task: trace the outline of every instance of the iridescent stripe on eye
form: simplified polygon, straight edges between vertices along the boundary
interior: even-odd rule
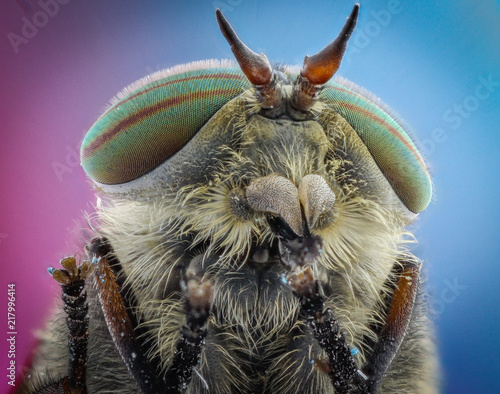
[[[239,69],[229,68],[209,68],[186,71],[137,85],[135,89],[133,85],[96,121],[83,140],[81,150],[81,160],[84,170],[93,180],[103,184],[121,184],[134,180],[155,168],[180,150],[222,106],[251,86]]]
[[[393,114],[373,96],[349,81],[338,80],[326,85],[321,94],[321,99],[329,106],[345,118],[358,134],[398,196],[410,211],[417,213],[423,211],[429,203],[432,195],[432,185],[428,171],[421,156],[404,128]]]

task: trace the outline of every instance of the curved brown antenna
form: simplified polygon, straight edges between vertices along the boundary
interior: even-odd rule
[[[247,47],[239,38],[230,24],[219,9],[216,9],[216,16],[220,29],[230,46],[233,53],[242,71],[248,79],[257,89],[262,108],[267,109],[278,109],[282,103],[282,94],[276,83],[272,68],[267,58],[264,54],[259,55]]]
[[[247,47],[239,38],[230,24],[218,8],[216,11],[216,16],[220,29],[230,46],[233,53],[243,72],[252,84],[259,86],[267,85],[271,82],[272,76],[272,68],[268,60],[264,54],[259,55]]]
[[[305,78],[313,85],[318,85],[326,83],[334,74],[340,66],[341,61],[346,49],[348,41],[356,25],[359,12],[359,4],[355,4],[352,11],[338,37],[330,44],[317,54],[310,57],[306,56],[304,60],[303,68],[301,74]]]
[[[316,54],[310,57],[306,55],[300,75],[294,85],[294,90],[292,96],[292,105],[297,109],[306,111],[313,105],[316,98],[316,94],[320,90],[320,86],[328,82],[339,68],[347,46],[348,41],[357,23],[360,8],[359,4],[355,4],[351,13],[337,38],[322,50]]]

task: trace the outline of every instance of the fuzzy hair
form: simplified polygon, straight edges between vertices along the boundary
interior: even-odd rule
[[[185,186],[154,201],[142,202],[124,200],[100,207],[101,233],[109,238],[123,267],[127,285],[133,289],[139,301],[138,310],[151,337],[150,357],[159,356],[164,369],[168,369],[184,317],[180,294],[165,294],[165,289],[175,276],[175,272],[184,257],[175,252],[183,237],[194,234],[187,252],[207,256],[216,253],[220,259],[208,269],[214,288],[214,308],[225,320],[224,325],[212,319],[209,327],[229,337],[224,346],[217,340],[207,340],[207,348],[223,361],[220,366],[226,371],[228,380],[224,384],[215,382],[214,392],[225,392],[244,383],[245,379],[239,368],[249,361],[236,355],[245,349],[249,352],[271,341],[275,347],[286,341],[282,336],[291,331],[298,317],[299,305],[295,298],[282,291],[273,298],[250,282],[241,287],[236,286],[238,276],[254,242],[271,242],[273,238],[262,214],[255,213],[250,219],[235,215],[231,199],[233,193],[246,187],[240,181],[241,177],[227,174],[228,170],[244,167],[251,177],[269,175],[254,168],[248,169],[248,164],[240,153],[226,146],[226,160],[219,166],[222,170],[207,183]],[[384,285],[391,274],[391,270],[398,259],[408,254],[405,245],[413,239],[401,224],[405,221],[387,206],[362,196],[353,188],[347,192],[330,181],[336,197],[334,222],[316,232],[323,238],[324,252],[318,263],[317,272],[336,291],[327,298],[326,306],[332,309],[349,343],[360,351],[358,361],[361,366],[370,350],[365,343],[376,340],[372,325],[383,321],[384,315],[377,307],[390,290]],[[265,156],[263,168],[281,168],[283,173],[295,183],[312,171],[307,153],[301,158],[292,150]],[[291,364],[285,368],[304,368],[305,359],[292,356],[298,351],[288,351],[283,344],[280,352],[268,347],[269,354],[277,354],[276,367],[289,357]],[[207,351],[203,355],[194,387],[204,387],[203,381],[211,382]],[[314,376],[312,389],[327,387],[318,371],[311,369],[308,373]],[[280,391],[293,384],[293,380],[281,378],[265,384],[274,389],[282,383]],[[252,133],[244,128],[237,131],[241,135]],[[228,327],[239,327],[235,330],[223,331]],[[251,137],[245,143],[251,146]]]
[[[253,245],[270,245],[275,241],[263,214],[244,205],[244,191],[250,180],[274,174],[287,177],[297,186],[304,176],[313,173],[322,175],[335,195],[334,209],[323,216],[314,232],[323,238],[323,253],[313,270],[325,289],[326,307],[331,308],[350,346],[359,350],[358,365],[364,363],[377,336],[372,327],[384,321],[383,303],[392,290],[386,286],[399,259],[408,258],[415,260],[407,250],[407,243],[414,241],[405,226],[411,219],[380,172],[358,140],[355,131],[339,116],[323,111],[320,104],[313,111],[321,111],[329,128],[325,130],[325,143],[310,149],[300,136],[277,136],[271,144],[258,144],[256,124],[247,121],[261,109],[251,90],[227,105],[204,127],[216,130],[211,134],[215,139],[218,133],[231,133],[232,140],[218,148],[221,158],[214,168],[196,170],[207,171],[206,182],[166,187],[159,196],[142,201],[121,197],[103,198],[97,209],[95,228],[99,234],[108,238],[121,265],[124,284],[136,301],[135,314],[145,334],[149,357],[159,359],[162,372],[169,368],[185,315],[180,284],[183,271],[194,257],[202,256],[202,276],[213,285],[213,313],[209,320],[205,347],[187,390],[192,393],[209,391],[215,393],[240,392],[334,392],[328,376],[317,369],[314,361],[324,356],[308,327],[298,319],[300,306],[292,291],[279,280],[286,273],[276,261],[269,261],[270,273],[258,283],[256,273],[246,264]],[[389,371],[383,387],[384,392],[410,392],[433,393],[433,347],[420,297],[405,342]],[[96,344],[100,342],[112,346],[102,314],[94,308],[92,317],[93,325],[89,362],[107,371],[102,386],[107,382],[110,390],[97,392],[117,392],[109,365],[125,374],[115,350],[104,357]],[[252,151],[259,158],[258,162],[251,161],[244,153]],[[326,163],[318,163],[317,152],[323,152]],[[102,387],[91,377],[90,387]],[[130,390],[130,378],[124,380]]]

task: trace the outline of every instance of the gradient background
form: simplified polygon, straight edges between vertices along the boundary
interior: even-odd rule
[[[273,61],[300,65],[305,54],[313,54],[335,38],[352,7],[353,1],[278,1],[272,2],[241,0],[203,1],[67,1],[45,19],[37,0],[2,0],[0,7],[0,175],[2,190],[0,197],[0,392],[7,392],[7,283],[16,283],[17,367],[26,362],[35,343],[34,330],[41,326],[57,287],[45,270],[65,255],[75,253],[78,223],[95,200],[76,157],[81,139],[111,97],[121,88],[154,70],[205,58],[232,58],[232,53],[218,29],[213,11],[220,6],[245,42],[257,52],[264,52]],[[499,1],[443,0],[438,3],[402,1],[363,1],[358,25],[339,73],[372,91],[386,102],[412,127],[427,157],[435,182],[435,198],[414,227],[419,243],[414,250],[425,262],[443,368],[445,393],[500,393],[498,374],[500,348],[499,327],[500,315],[498,286],[500,277],[499,202],[500,12]],[[44,25],[15,50],[8,37],[9,32],[21,36],[26,19]],[[487,89],[478,85],[488,78],[496,82]]]

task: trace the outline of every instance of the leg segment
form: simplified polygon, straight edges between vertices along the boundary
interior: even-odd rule
[[[200,281],[196,278],[190,278],[184,286],[185,300],[186,324],[181,327],[181,333],[180,338],[177,344],[171,367],[166,374],[167,392],[172,393],[182,393],[185,389],[191,378],[194,367],[198,364],[205,341],[207,333],[207,329],[206,325],[210,310],[212,295],[212,285]]]
[[[295,269],[288,277],[288,283],[299,298],[301,305],[301,312],[306,321],[313,331],[314,335],[320,346],[327,354],[329,360],[315,360],[315,365],[329,375],[336,393],[368,393],[367,386],[352,357],[351,352],[345,340],[344,336],[340,331],[338,325],[329,309],[323,312],[324,300],[324,296],[320,292],[318,281],[314,279],[312,269],[309,267]]]
[[[395,289],[392,299],[387,309],[387,315],[385,323],[380,331],[379,340],[374,347],[371,355],[362,370],[369,378],[369,383],[370,393],[374,393],[378,392],[383,378],[386,372],[399,349],[404,338],[409,324],[420,283],[420,263],[410,260],[404,260],[393,269],[398,271]]]
[[[69,356],[68,371],[68,375],[52,386],[53,392],[59,392],[75,394],[83,394],[87,392],[86,383],[86,369],[89,321],[88,312],[88,305],[86,301],[85,280],[91,272],[92,268],[90,263],[86,261],[78,268],[74,257],[69,257],[61,260],[61,265],[66,269],[59,269],[49,268],[49,272],[61,285],[63,291],[62,296],[64,303],[63,307],[66,314],[66,323],[69,329],[68,340]]]
[[[379,340],[375,345],[371,355],[360,372],[357,367],[351,355],[350,350],[330,310],[323,311],[324,296],[320,294],[320,289],[318,281],[314,279],[311,267],[296,267],[288,277],[288,283],[301,302],[301,312],[313,332],[321,347],[328,354],[328,360],[315,360],[316,366],[328,374],[337,393],[377,393],[387,370],[398,351],[404,339],[412,314],[420,282],[420,264],[414,261],[409,260],[398,263],[394,268],[397,281],[393,284],[394,292],[392,298],[386,307],[387,316],[383,326],[379,328]]]
[[[129,372],[141,393],[150,393],[163,392],[163,382],[157,376],[151,365],[144,355],[135,334],[134,326],[128,313],[127,308],[109,261],[112,251],[107,240],[100,238],[94,238],[86,249],[87,253],[94,266],[94,274],[97,291],[107,327],[118,351]]]
[[[127,306],[110,263],[119,264],[107,240],[100,238],[95,238],[87,248],[87,252],[94,265],[94,274],[98,295],[109,332],[121,357],[142,393],[158,393],[162,392],[175,393],[183,392],[190,380],[193,369],[198,364],[206,335],[206,323],[209,315],[212,295],[212,287],[207,283],[203,283],[194,275],[188,275],[185,282],[184,289],[186,297],[185,305],[186,317],[186,325],[181,328],[181,333],[173,359],[172,366],[163,378],[159,377],[153,367],[152,363],[146,359],[141,343],[135,335],[134,319],[129,314]]]

